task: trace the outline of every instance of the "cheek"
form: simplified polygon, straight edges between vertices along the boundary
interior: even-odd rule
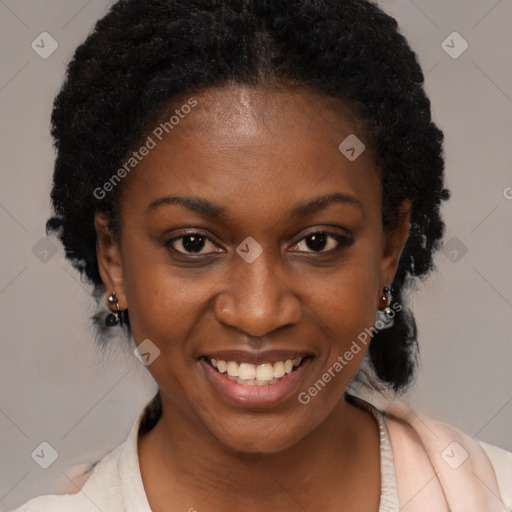
[[[375,257],[375,248],[362,248],[358,251],[354,251],[350,258],[343,262],[324,277],[313,289],[312,298],[322,307],[321,311],[330,318],[333,325],[350,327],[360,324],[365,326],[369,320],[373,321],[377,306],[375,293],[378,287],[379,277],[379,266],[378,261]]]
[[[170,338],[182,339],[190,328],[190,323],[196,318],[205,299],[205,293],[212,285],[211,279],[204,276],[192,279],[177,275],[177,270],[166,264],[153,263],[146,264],[131,273],[126,285],[126,292],[131,324],[135,339],[153,337],[162,342]]]
[[[379,280],[379,264],[375,247],[362,248],[358,251],[354,251],[353,256],[338,267],[328,276],[315,284],[311,282],[310,303],[316,317],[316,321],[321,324],[330,345],[330,349],[326,355],[325,365],[331,367],[339,356],[347,354],[344,373],[355,373],[364,356],[371,338],[369,333],[374,324],[377,307],[376,296]]]
[[[173,267],[166,256],[165,250],[155,248],[146,240],[139,240],[135,237],[126,237],[123,244],[123,265],[125,290],[130,319],[130,324],[135,340],[139,341],[147,338],[152,339],[160,346],[162,338],[166,338],[171,334],[175,337],[179,337],[190,316],[190,311],[200,303],[202,284],[192,285],[186,269]]]

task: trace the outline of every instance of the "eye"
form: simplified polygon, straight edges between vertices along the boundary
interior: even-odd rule
[[[354,241],[352,237],[336,233],[321,231],[316,231],[309,234],[291,247],[292,250],[302,252],[316,252],[320,253],[333,252],[345,247],[352,245]],[[165,246],[170,248],[180,254],[189,255],[203,255],[222,252],[222,250],[206,235],[200,232],[191,232],[173,238],[165,242]],[[213,250],[203,250],[210,245]]]
[[[205,246],[211,245],[215,248],[219,249],[217,245],[208,237],[204,234],[197,232],[191,232],[168,240],[165,244],[168,247],[181,254],[189,255],[190,254],[208,254],[212,252],[220,252],[223,250],[217,250],[201,252]]]
[[[304,252],[330,252],[338,250],[344,247],[348,247],[353,244],[354,241],[352,237],[347,236],[336,233],[333,233],[321,231],[316,231],[309,234],[291,247],[294,250],[300,250],[305,246],[310,248],[312,250]]]

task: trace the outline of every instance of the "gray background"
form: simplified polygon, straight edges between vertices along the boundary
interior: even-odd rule
[[[111,3],[104,0],[0,0],[0,110],[1,172],[0,203],[0,320],[1,329],[0,386],[0,508],[7,511],[36,495],[61,491],[84,463],[95,461],[124,440],[136,415],[156,390],[153,380],[134,356],[120,346],[104,356],[96,349],[88,318],[93,309],[88,288],[65,260],[59,242],[44,240],[44,223],[49,214],[49,196],[54,155],[48,129],[52,101],[62,81],[65,65],[76,48]],[[410,297],[417,316],[422,357],[417,383],[402,400],[420,413],[449,423],[472,436],[512,451],[512,324],[511,220],[512,216],[512,40],[512,0],[382,0],[383,8],[396,17],[425,69],[427,91],[432,101],[434,118],[446,135],[447,185],[454,194],[443,210],[447,222],[446,249],[436,257],[438,270]],[[60,455],[50,469],[41,469],[30,456],[43,440],[51,444]],[[46,59],[41,58],[30,45],[45,30],[58,42],[58,49]],[[455,30],[469,43],[469,49],[454,59],[440,45]],[[451,36],[447,42],[457,52],[461,44]]]

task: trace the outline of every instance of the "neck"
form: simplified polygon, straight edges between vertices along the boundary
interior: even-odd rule
[[[330,510],[334,503],[348,503],[353,502],[357,510],[364,510],[362,500],[368,500],[368,510],[376,509],[379,503],[380,487],[380,442],[377,422],[370,411],[364,410],[342,399],[321,424],[291,447],[278,453],[236,452],[222,444],[201,426],[180,414],[173,404],[163,400],[162,415],[156,426],[139,440],[139,456],[143,482],[152,510],[159,512],[171,510],[234,510],[267,511],[269,507],[288,510],[300,509],[298,503],[307,510]],[[168,508],[168,503],[173,503],[173,509]]]

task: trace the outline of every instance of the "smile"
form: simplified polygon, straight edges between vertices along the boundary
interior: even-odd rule
[[[302,361],[306,358],[288,359],[274,363],[268,362],[256,365],[251,363],[219,360],[211,358],[206,359],[220,374],[225,374],[233,381],[243,385],[270,385],[278,383],[282,377],[289,374],[301,365]]]
[[[280,354],[250,354],[237,352],[237,353],[216,354],[216,357],[203,356],[199,358],[198,362],[203,374],[212,387],[216,395],[239,407],[263,408],[276,405],[296,395],[303,386],[301,385],[314,358],[312,355],[278,353]]]

